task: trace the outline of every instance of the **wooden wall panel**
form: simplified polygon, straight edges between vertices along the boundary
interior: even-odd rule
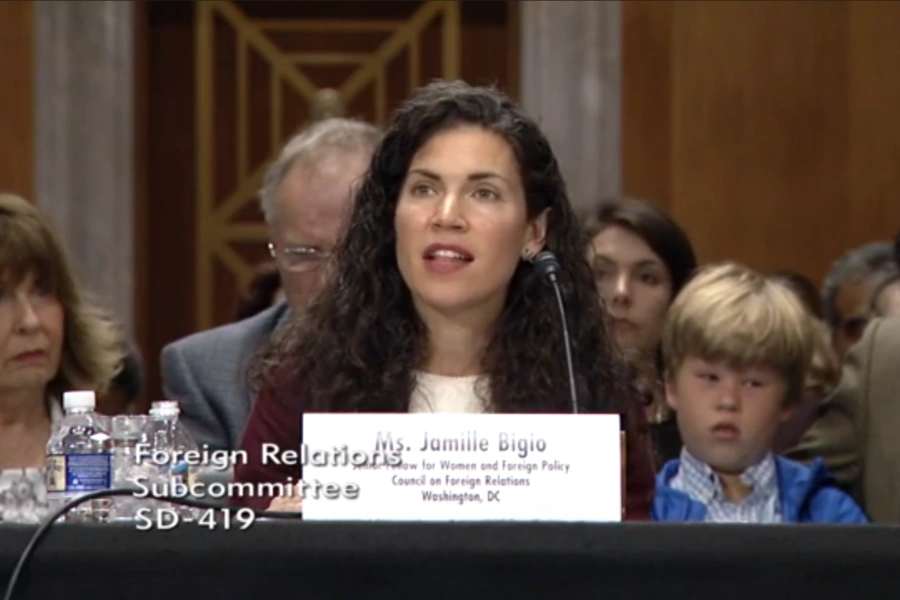
[[[147,119],[147,138],[142,152],[145,158],[144,173],[148,187],[144,195],[148,250],[147,269],[144,284],[150,292],[146,316],[148,327],[145,354],[149,399],[163,398],[159,370],[159,355],[164,344],[193,329],[195,226],[195,178],[194,75],[193,2],[146,2],[141,5],[146,12],[145,84],[149,96],[147,106],[142,109]]]
[[[846,243],[856,245],[877,237],[889,236],[900,229],[900,33],[900,2],[863,1],[850,3],[849,28],[850,67],[849,110],[850,115],[848,191],[851,202],[845,216],[847,231]]]
[[[494,83],[514,96],[518,95],[518,45],[507,43],[518,39],[518,14],[513,2],[286,2],[258,1],[202,3],[180,2],[142,2],[145,76],[139,87],[147,91],[146,105],[137,108],[147,118],[139,175],[146,183],[144,202],[146,255],[142,283],[149,296],[141,311],[148,325],[146,349],[150,399],[159,397],[159,351],[167,343],[204,328],[231,321],[245,267],[267,258],[266,236],[255,196],[261,164],[309,117],[307,100],[286,82],[282,72],[276,94],[271,93],[273,64],[282,71],[302,72],[314,88],[335,87],[344,90],[361,63],[379,65],[387,41],[400,30],[401,51],[384,65],[384,94],[376,93],[380,82],[368,83],[348,96],[347,115],[381,122],[412,88],[451,71],[472,82]],[[442,36],[443,17],[429,22],[410,45],[396,22],[405,22],[426,5],[439,5],[459,11],[458,35]],[[197,10],[213,10],[213,26],[200,30],[214,33],[207,61],[197,60]],[[198,130],[198,114],[212,116],[213,126],[205,137]],[[197,221],[205,219],[216,236],[201,237]],[[246,43],[246,63],[236,57],[241,35]],[[210,258],[211,238],[227,249]],[[210,215],[228,203],[227,197],[239,200],[221,214]],[[202,177],[198,163],[213,170],[210,177]],[[203,95],[203,112],[198,111],[198,93]],[[200,194],[207,180],[213,193]],[[208,264],[213,277],[202,277]],[[197,161],[204,148],[209,159]],[[410,47],[418,52],[410,59]]]
[[[671,194],[671,147],[672,55],[671,50],[673,9],[676,3],[667,0],[626,2],[623,12],[622,99],[623,136],[622,141],[623,163],[622,188],[634,196],[651,199],[668,208]]]
[[[689,231],[702,261],[737,259],[759,269],[795,268],[820,281],[832,261],[850,247],[869,240],[889,237],[900,225],[900,177],[897,173],[900,132],[900,73],[896,68],[900,47],[894,33],[900,25],[898,5],[874,2],[686,2],[672,3],[628,2],[625,6],[624,192],[650,198],[664,207]]]
[[[34,12],[32,2],[24,1],[0,1],[0,79],[3,89],[0,93],[0,191],[16,193],[33,201],[34,109],[34,77],[33,73],[34,57]]]
[[[149,25],[148,0],[138,0],[134,5],[133,17],[134,35],[134,135],[134,269],[133,273],[134,291],[133,316],[134,339],[140,350],[147,372],[157,373],[158,350],[151,351],[150,339],[151,333],[151,288],[149,278],[151,259],[151,231],[149,222],[150,208],[148,204],[149,192],[148,162],[149,140]],[[139,401],[139,411],[148,411],[152,401],[163,396],[155,380],[149,383],[149,377]]]
[[[787,267],[811,273],[820,270],[816,255],[803,249],[826,249],[835,241],[833,234],[844,217],[847,105],[844,60],[846,56],[845,5],[835,3],[686,3],[675,6],[672,114],[672,211],[688,228],[699,255],[712,260],[735,257],[757,268]]]

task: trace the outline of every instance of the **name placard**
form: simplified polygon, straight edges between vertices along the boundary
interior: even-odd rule
[[[417,414],[306,414],[303,419],[303,441],[308,459],[303,466],[303,478],[309,489],[318,489],[324,483],[351,486],[359,492],[350,496],[327,497],[307,493],[303,500],[303,515],[306,520],[479,521],[484,520],[592,522],[614,522],[622,519],[622,450],[618,415]],[[321,457],[344,456],[344,460],[314,460],[316,453]]]

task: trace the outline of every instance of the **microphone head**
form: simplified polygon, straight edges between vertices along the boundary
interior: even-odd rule
[[[549,282],[555,281],[557,274],[560,273],[561,269],[559,262],[553,253],[549,251],[542,251],[534,258],[533,263],[538,272]]]

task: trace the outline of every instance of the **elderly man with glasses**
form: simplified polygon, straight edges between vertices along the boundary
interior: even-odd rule
[[[269,231],[269,250],[277,265],[286,300],[248,319],[192,335],[167,345],[161,353],[161,364],[164,392],[168,399],[180,401],[183,421],[198,443],[207,445],[212,450],[229,450],[237,448],[251,408],[252,395],[247,376],[249,362],[279,328],[290,320],[291,315],[306,309],[322,288],[328,258],[349,212],[354,186],[363,177],[381,133],[373,126],[356,120],[331,118],[316,123],[290,140],[266,173],[260,195],[260,203]]]

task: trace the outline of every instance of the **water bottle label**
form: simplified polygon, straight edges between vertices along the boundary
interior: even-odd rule
[[[58,492],[65,492],[66,488],[66,463],[65,456],[61,455],[51,455],[46,458],[45,475],[47,492],[51,493]]]
[[[88,492],[111,488],[111,453],[98,453],[96,454],[70,454],[65,457],[65,489],[69,492]]]
[[[191,466],[185,461],[180,461],[171,468],[171,478],[177,485],[192,488],[194,481],[195,473],[194,475],[195,468]]]

